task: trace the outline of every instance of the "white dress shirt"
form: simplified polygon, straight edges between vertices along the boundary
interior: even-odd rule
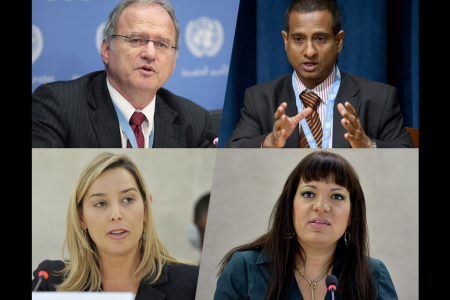
[[[297,84],[299,95],[304,91],[307,92],[312,91],[318,95],[321,100],[317,109],[317,110],[322,127],[323,129],[326,112],[327,105],[328,97],[330,93],[332,85],[333,85],[336,73],[336,68],[334,64],[332,72],[324,81],[315,87],[310,91],[301,81],[298,77],[295,71],[295,76]],[[329,146],[331,149],[332,147],[333,127],[333,123],[331,119],[331,128]],[[302,102],[300,107],[299,112],[305,108]],[[301,123],[298,129],[301,130]]]
[[[151,132],[153,128],[153,123],[155,108],[156,94],[148,105],[141,110],[139,109],[135,109],[116,89],[112,86],[107,77],[107,85],[111,98],[122,113],[128,122],[134,112],[141,112],[146,116],[146,120],[141,124],[141,128],[143,133],[145,144],[145,148],[149,148],[149,137]],[[127,148],[127,144],[128,138],[119,121],[119,128],[121,135],[122,148]]]

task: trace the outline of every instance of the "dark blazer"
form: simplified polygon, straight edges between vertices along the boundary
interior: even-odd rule
[[[50,148],[60,147],[69,148],[122,148],[118,118],[106,84],[106,71],[97,71],[71,81],[60,81],[42,85],[35,90],[32,96],[32,148]],[[211,130],[212,126],[209,114],[206,110],[189,100],[178,96],[161,87],[156,94],[154,125],[154,148],[187,148],[214,147],[206,138],[206,131]]]
[[[366,135],[376,141],[377,147],[381,148],[394,147],[414,147],[410,134],[405,128],[396,95],[396,88],[382,83],[374,82],[364,78],[341,72],[341,84],[334,104],[333,121],[333,148],[350,148],[350,143],[344,137],[346,131],[340,122],[342,117],[337,109],[337,104],[348,102],[354,107],[356,111]],[[241,118],[225,147],[260,148],[262,142],[266,135],[272,132],[274,123],[274,113],[282,102],[287,102],[286,115],[290,117],[294,116],[298,113],[291,78],[292,74],[286,74],[269,83],[264,83],[248,88],[245,92],[244,106],[241,111]],[[299,148],[299,124],[285,143],[284,148]]]
[[[271,279],[271,274],[267,268],[268,259],[262,255],[262,251],[260,250],[251,250],[234,253],[218,280],[214,298],[214,300],[237,299],[263,299]],[[380,300],[398,300],[394,285],[386,267],[381,261],[373,258],[368,258],[370,261],[375,290],[375,299]],[[297,283],[294,278],[287,299],[302,300],[303,298]],[[342,258],[337,257],[333,267],[332,274],[338,278],[342,269]],[[326,295],[325,300],[329,300],[333,299],[329,290]],[[339,300],[339,284],[338,288],[335,292],[335,300]]]
[[[155,283],[151,284],[141,283],[138,288],[135,300],[153,299],[151,300],[176,300],[180,299],[193,300],[195,299],[196,290],[199,270],[199,267],[185,264],[167,264],[163,266],[161,275]],[[58,284],[62,283],[62,277],[49,274],[48,280],[43,280],[37,291],[56,291],[55,286]],[[62,261],[52,261],[54,266],[54,271],[59,271],[63,269],[65,265]],[[33,272],[34,279],[32,281],[32,290],[33,292],[38,281],[38,269]]]

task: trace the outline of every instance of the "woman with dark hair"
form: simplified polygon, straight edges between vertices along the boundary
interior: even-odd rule
[[[214,299],[331,299],[331,293],[327,289],[325,282],[328,275],[335,275],[338,279],[338,287],[334,294],[336,299],[398,299],[393,283],[385,266],[381,261],[369,257],[369,248],[364,195],[356,172],[346,160],[339,155],[323,151],[316,151],[306,156],[290,174],[271,214],[268,232],[252,242],[235,248],[228,252],[221,262]]]

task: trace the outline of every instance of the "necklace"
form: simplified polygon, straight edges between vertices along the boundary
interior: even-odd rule
[[[312,281],[308,279],[298,267],[299,266],[295,265],[300,274],[311,284],[312,298],[314,300],[314,295],[313,291],[316,287],[316,283],[325,275],[329,268],[330,268],[331,264],[330,264],[326,270],[324,271],[322,275],[313,282],[310,282]]]

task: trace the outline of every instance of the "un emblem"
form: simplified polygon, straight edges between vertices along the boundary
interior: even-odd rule
[[[314,138],[312,134],[308,134],[307,136],[307,140],[310,141],[314,140]]]
[[[43,39],[42,34],[39,28],[33,24],[32,25],[32,64],[35,62],[40,55],[43,49]]]
[[[186,44],[190,52],[196,57],[204,57],[202,56],[214,57],[219,52],[222,47],[224,40],[224,32],[223,28],[221,24],[218,20],[205,17],[200,17],[189,22],[186,27],[185,34],[185,38]]]
[[[324,128],[327,129],[331,128],[331,123],[330,122],[326,122],[324,125]]]
[[[104,22],[100,24],[97,29],[95,39],[97,49],[101,54],[101,44],[103,40],[103,31],[105,27],[106,23],[107,22]]]

